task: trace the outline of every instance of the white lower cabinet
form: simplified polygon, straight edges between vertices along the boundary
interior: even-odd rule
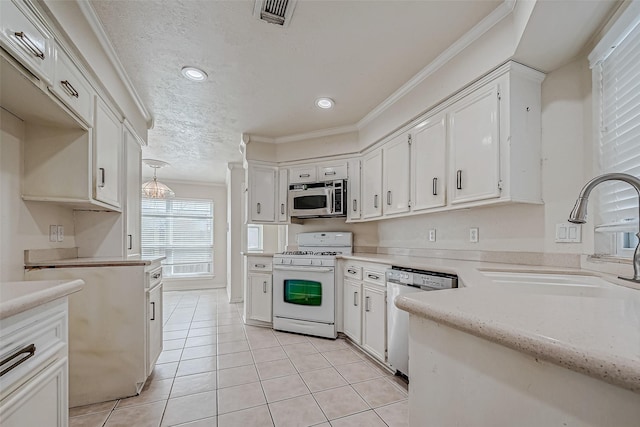
[[[362,282],[351,280],[345,277],[344,282],[343,294],[344,314],[344,320],[343,332],[355,343],[359,345],[362,343],[362,316],[361,309],[362,287]]]
[[[163,329],[162,325],[163,313],[163,286],[162,281],[161,268],[147,273],[148,277],[148,282],[152,287],[146,292],[147,306],[147,362],[147,375],[150,375],[161,352],[163,347]]]
[[[245,259],[244,319],[245,323],[258,326],[270,326],[272,323],[272,258],[265,256],[246,256]]]
[[[386,361],[386,288],[375,285],[363,284],[363,298],[362,345],[367,351],[377,358],[382,361]]]
[[[0,425],[7,427],[37,426],[41,427],[66,427],[68,423],[68,362],[68,310],[67,299],[63,298],[1,320],[0,325],[0,357],[3,361],[0,383]]]

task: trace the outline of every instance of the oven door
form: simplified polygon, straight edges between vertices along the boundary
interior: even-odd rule
[[[330,324],[335,323],[335,276],[333,267],[291,266],[274,265],[273,280],[273,314],[277,317],[318,322]]]
[[[315,188],[289,190],[289,196],[290,216],[295,217],[326,216],[333,213],[332,200],[333,189],[325,187]]]

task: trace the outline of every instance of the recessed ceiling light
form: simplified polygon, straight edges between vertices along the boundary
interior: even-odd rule
[[[322,109],[329,109],[333,107],[334,105],[334,101],[330,98],[323,97],[321,98],[317,98],[315,102],[316,106]]]
[[[186,66],[181,69],[181,74],[186,78],[193,81],[205,81],[208,77],[207,73],[200,69],[194,67]]]

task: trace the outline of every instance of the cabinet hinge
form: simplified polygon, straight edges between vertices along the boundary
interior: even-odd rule
[[[503,189],[503,182],[504,181],[500,180],[498,182],[498,189],[501,190]]]
[[[409,208],[412,207],[412,203],[410,199],[408,202],[408,206]]]
[[[411,145],[412,143],[412,135],[408,135],[408,144]]]
[[[497,95],[498,100],[501,100],[501,94],[498,90]]]

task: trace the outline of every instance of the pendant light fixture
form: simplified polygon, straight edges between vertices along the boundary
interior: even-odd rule
[[[150,167],[154,169],[154,174],[152,180],[145,182],[142,186],[142,197],[156,199],[161,199],[174,198],[175,194],[173,190],[166,185],[157,180],[157,169],[170,165],[168,163],[163,161],[152,159],[142,159],[142,161]]]

